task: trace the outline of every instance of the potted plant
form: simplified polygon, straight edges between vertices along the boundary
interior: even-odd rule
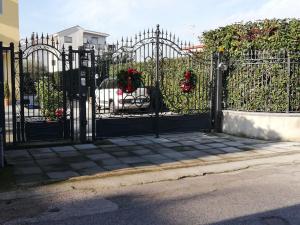
[[[37,83],[38,86],[36,87],[38,100],[40,107],[41,113],[43,117],[40,121],[27,121],[25,124],[26,139],[31,141],[34,140],[52,140],[64,138],[64,133],[65,123],[66,121],[67,132],[69,128],[69,120],[65,121],[63,120],[63,116],[64,112],[62,108],[63,103],[62,101],[63,93],[58,87],[53,80],[44,78]]]
[[[6,108],[9,104],[10,95],[10,91],[8,82],[6,82],[4,86],[4,102]]]

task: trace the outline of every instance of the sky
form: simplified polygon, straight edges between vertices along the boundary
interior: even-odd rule
[[[199,43],[199,36],[205,31],[237,22],[270,18],[300,18],[300,0],[19,0],[20,20],[20,29],[22,38],[29,36],[32,32],[45,33],[51,34],[72,26],[79,25],[86,29],[102,32],[110,34],[108,41],[113,42],[122,38],[120,37],[129,37],[133,36],[140,31],[150,28],[155,28],[156,24],[160,24],[161,28],[173,33],[183,41],[189,41],[194,44]]]

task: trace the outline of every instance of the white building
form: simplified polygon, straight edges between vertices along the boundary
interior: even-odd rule
[[[100,49],[104,49],[104,46],[106,42],[106,38],[110,35],[105,33],[100,32],[87,30],[77,25],[78,26],[71,27],[53,34],[53,36],[56,42],[58,40],[60,50],[64,44],[66,50],[71,45],[73,49],[77,49],[82,46],[83,46],[87,49],[94,47],[94,48],[96,52]]]
[[[62,50],[63,45],[64,46],[66,51],[68,51],[68,49],[71,45],[74,50],[78,50],[79,48],[83,46],[84,48],[88,50],[94,48],[95,52],[95,54],[97,54],[99,50],[103,50],[105,48],[106,40],[106,38],[110,35],[105,33],[87,30],[77,25],[58,32],[52,35],[51,35],[54,39],[55,43],[57,43],[58,41],[59,47],[58,45],[59,50]],[[50,69],[49,67],[50,72],[61,71],[62,67],[61,62],[60,62],[55,59],[49,59],[49,65],[51,65]],[[78,67],[78,63],[75,63],[73,67],[73,68]]]

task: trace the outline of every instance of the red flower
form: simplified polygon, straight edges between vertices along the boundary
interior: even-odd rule
[[[131,68],[129,68],[127,72],[130,74],[133,74],[138,73],[135,69]]]
[[[60,109],[56,109],[55,114],[58,119],[62,118],[64,110],[61,108]]]
[[[188,82],[182,82],[180,88],[181,86],[182,91],[185,93],[186,93],[190,92],[193,86]]]
[[[187,80],[190,80],[191,76],[192,75],[190,71],[186,71],[184,76],[185,76],[186,81]]]

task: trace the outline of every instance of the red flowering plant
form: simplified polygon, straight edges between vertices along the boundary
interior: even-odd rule
[[[55,115],[58,120],[62,119],[64,111],[62,108],[59,108],[55,110]]]
[[[131,93],[141,86],[142,82],[142,73],[132,68],[130,68],[126,70],[121,70],[117,75],[117,84],[119,89],[126,93]]]
[[[196,76],[193,72],[192,70],[186,70],[184,73],[184,80],[183,78],[180,82],[180,87],[182,91],[182,92],[187,93],[191,93],[189,92],[193,91],[196,86],[196,80],[197,82]]]

